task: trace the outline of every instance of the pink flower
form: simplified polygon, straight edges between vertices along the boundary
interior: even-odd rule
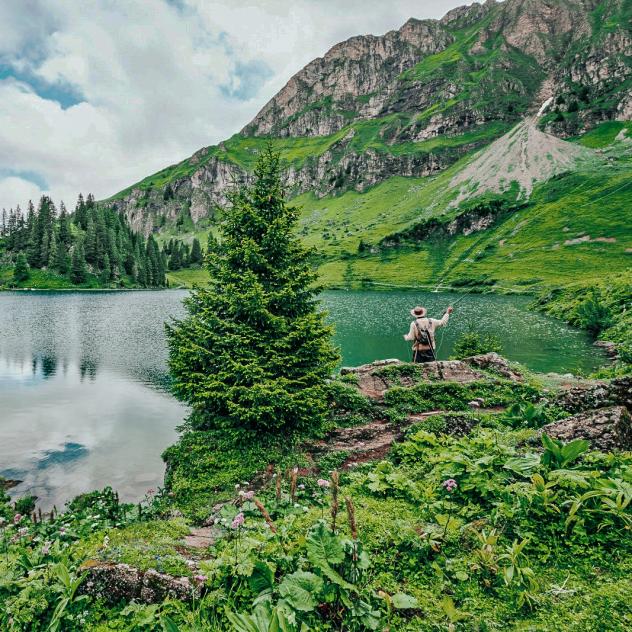
[[[231,524],[231,528],[236,529],[240,527],[244,524],[245,518],[244,519],[244,514],[240,512],[236,515]]]
[[[18,513],[16,513],[13,519],[14,524],[18,524],[21,520],[22,519],[22,515]]]
[[[207,577],[206,576],[201,574],[198,574],[194,576],[194,581],[199,584],[203,584],[207,581]]]
[[[243,496],[245,500],[251,500],[254,498],[255,492],[253,491],[248,491],[244,493]]]
[[[317,483],[321,488],[329,488],[330,486],[330,481],[323,479],[319,479],[318,478]]]
[[[454,491],[457,487],[458,486],[456,480],[452,479],[446,479],[442,484],[443,487],[450,493]]]

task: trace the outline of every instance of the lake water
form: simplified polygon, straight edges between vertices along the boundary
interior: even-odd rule
[[[169,394],[163,322],[183,314],[184,291],[144,291],[140,292],[52,292],[0,293],[0,476],[23,481],[10,492],[16,496],[30,493],[39,496],[41,508],[62,507],[65,501],[82,492],[110,485],[118,490],[123,500],[139,500],[148,488],[160,486],[165,469],[159,454],[176,439],[176,428],[186,416],[187,410]],[[528,311],[528,298],[472,294],[460,301],[457,295],[410,292],[337,292],[324,293],[323,302],[337,328],[336,341],[341,347],[344,365],[355,365],[381,358],[409,359],[409,345],[402,338],[410,323],[409,309],[418,303],[428,307],[431,316],[440,317],[448,304],[459,300],[449,326],[437,337],[439,357],[447,358],[458,335],[470,329],[494,333],[502,340],[506,356],[539,371],[593,370],[604,358],[585,335],[551,318]]]

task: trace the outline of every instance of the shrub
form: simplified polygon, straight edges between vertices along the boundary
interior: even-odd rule
[[[595,336],[613,324],[613,319],[611,311],[603,302],[599,293],[594,288],[589,296],[582,302],[579,305],[576,310],[576,316],[577,322],[582,328],[586,329]]]
[[[499,339],[495,336],[491,334],[481,334],[474,332],[470,332],[462,335],[455,344],[452,358],[459,359],[476,355],[493,352],[502,353],[502,345]]]

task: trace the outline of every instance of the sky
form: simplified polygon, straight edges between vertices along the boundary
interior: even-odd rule
[[[380,34],[399,27],[409,18],[437,18],[453,7],[468,3],[460,0],[65,0],[0,0],[0,208],[23,206],[45,193],[74,207],[78,191],[103,199],[156,171],[190,156],[197,150],[227,138],[243,127],[296,71],[340,41],[362,33]]]

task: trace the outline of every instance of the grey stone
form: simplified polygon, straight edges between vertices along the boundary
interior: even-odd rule
[[[580,438],[588,440],[591,444],[591,448],[605,451],[620,450],[632,450],[632,419],[627,409],[622,406],[613,406],[579,413],[573,416],[544,426],[540,431],[565,442]]]

